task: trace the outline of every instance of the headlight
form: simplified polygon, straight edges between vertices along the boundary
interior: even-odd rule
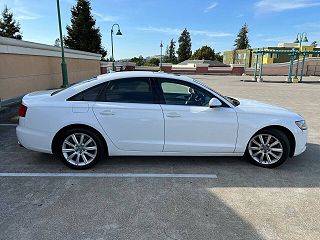
[[[305,120],[299,120],[301,121],[296,121],[295,124],[302,130],[307,130],[307,125]]]

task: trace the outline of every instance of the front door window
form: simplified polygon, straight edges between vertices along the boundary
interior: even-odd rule
[[[168,80],[160,80],[160,84],[164,99],[165,103],[169,105],[176,105],[199,106],[208,106],[209,104],[210,99],[212,98],[212,94],[211,94],[203,89],[194,85],[193,84],[176,82]]]

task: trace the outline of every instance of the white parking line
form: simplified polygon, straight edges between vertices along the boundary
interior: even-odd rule
[[[4,173],[0,173],[0,177],[82,177],[105,178],[202,178],[213,179],[217,178],[217,175],[213,174],[177,174],[171,173],[173,174],[159,173],[22,173],[24,172],[16,173],[8,173],[2,172]]]

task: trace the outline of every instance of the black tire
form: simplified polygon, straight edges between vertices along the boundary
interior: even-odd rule
[[[78,170],[88,169],[95,165],[100,159],[104,157],[106,153],[104,143],[100,136],[95,132],[88,129],[80,128],[76,128],[67,130],[61,134],[57,142],[56,141],[55,151],[57,155],[62,161],[66,165],[70,168]],[[85,136],[83,142],[88,141],[91,137],[92,141],[88,144],[87,148],[96,148],[96,150],[85,150],[83,149],[79,150],[80,146],[77,147],[77,151],[73,150],[74,148],[67,144],[65,144],[65,140],[73,139],[71,135],[75,135],[80,145],[84,145],[85,144],[80,144],[81,136]],[[78,163],[70,158],[68,161],[62,149],[67,146],[70,148],[70,155],[76,152],[75,159],[79,154],[80,156]],[[86,159],[88,156],[91,160],[85,163],[84,158]],[[93,158],[85,154],[90,154],[95,157]],[[74,141],[67,141],[74,144]],[[85,157],[81,156],[85,155]]]
[[[289,156],[290,149],[290,145],[289,141],[287,137],[282,131],[275,129],[268,129],[260,131],[253,136],[248,143],[245,155],[249,160],[252,164],[262,167],[267,168],[274,168],[281,165],[282,164],[286,161]],[[271,141],[275,139],[276,139],[281,143],[274,146],[278,150],[282,148],[282,156],[278,151],[279,154],[278,159],[270,155],[271,151],[274,155],[278,152],[274,152],[270,149],[275,149],[274,148],[269,147],[274,143],[276,143],[276,141],[272,142],[268,146],[263,147],[263,149],[259,150],[260,149],[251,150],[250,152],[250,146],[254,148],[259,148],[258,145],[252,142],[253,140],[260,139],[258,135],[262,135],[264,141],[267,142],[267,140],[268,136],[272,136],[271,140],[268,141]],[[263,151],[258,155],[261,159],[262,154],[264,154],[262,158],[262,159],[266,160],[264,161],[259,159],[260,161],[261,162],[257,161],[257,156],[253,156],[259,151]],[[268,161],[267,156],[274,158],[275,162],[271,161]],[[255,151],[257,152],[252,152]]]

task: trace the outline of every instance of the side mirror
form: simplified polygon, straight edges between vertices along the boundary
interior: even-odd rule
[[[195,92],[193,88],[189,87],[188,90],[188,91],[190,94],[194,94]]]
[[[220,100],[216,98],[212,98],[209,102],[209,107],[212,108],[217,108],[222,106],[222,104]]]

